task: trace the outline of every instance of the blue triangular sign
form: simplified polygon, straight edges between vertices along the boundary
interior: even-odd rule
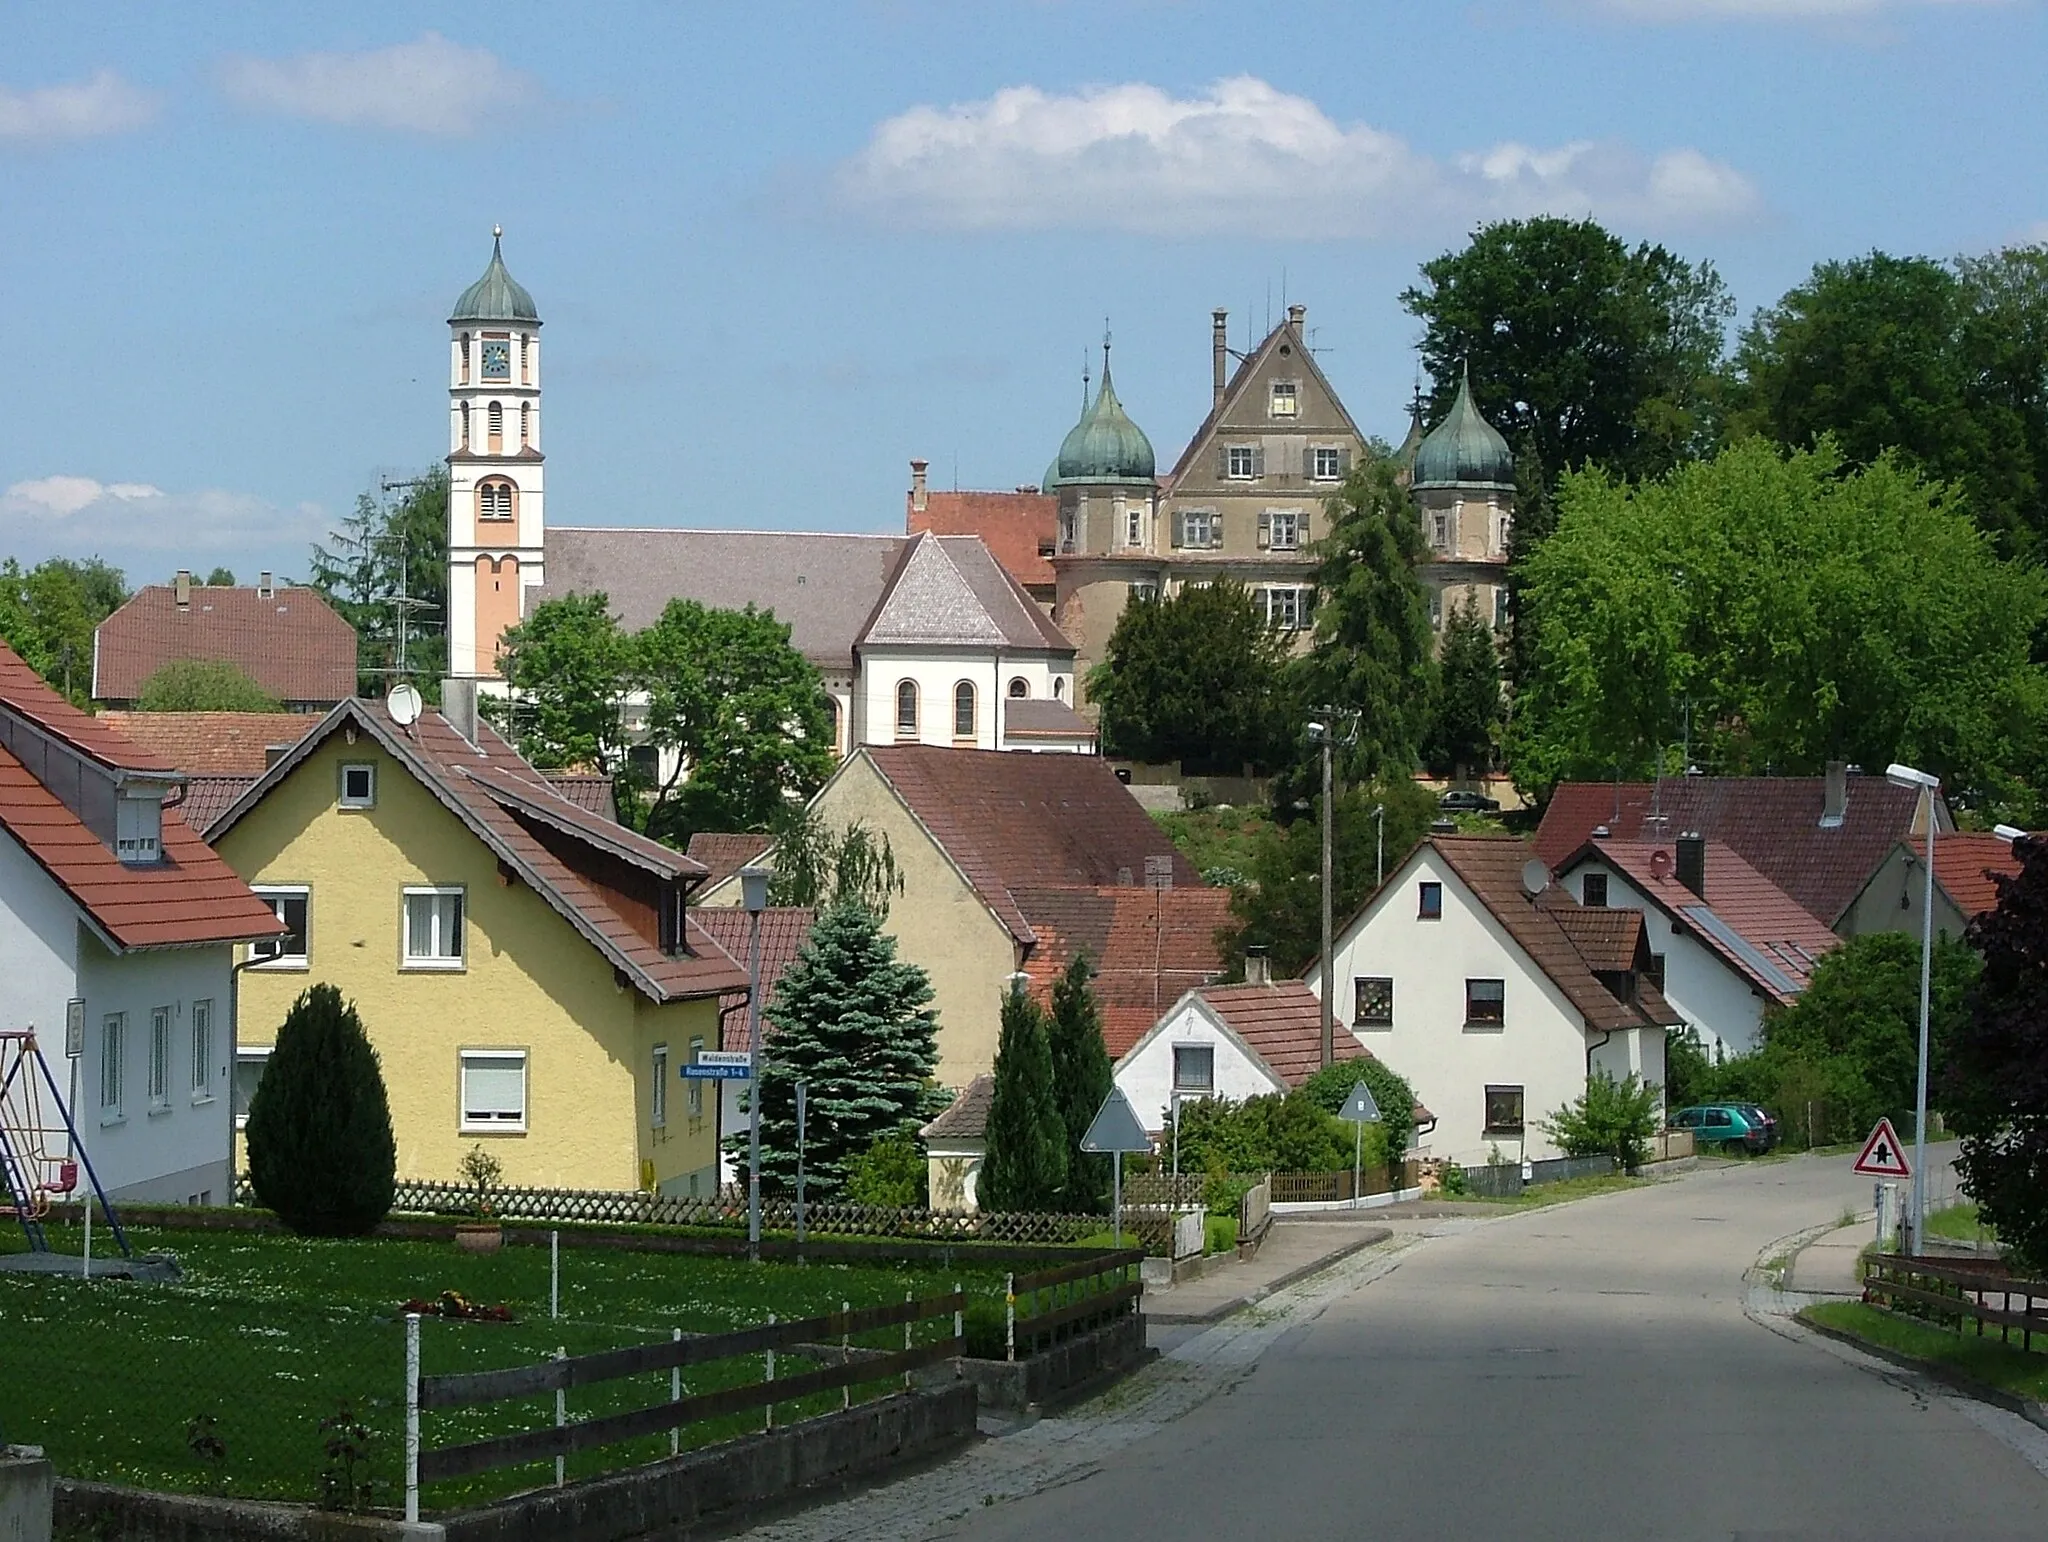
[[[1113,1086],[1081,1141],[1081,1150],[1092,1153],[1149,1153],[1153,1148],[1151,1140],[1122,1090]]]
[[[1353,1122],[1379,1122],[1382,1116],[1366,1083],[1362,1081],[1354,1087],[1340,1114],[1341,1119]]]

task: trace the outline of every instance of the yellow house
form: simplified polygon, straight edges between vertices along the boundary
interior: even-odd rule
[[[401,1178],[453,1179],[465,1150],[480,1142],[501,1161],[507,1184],[710,1194],[717,1180],[718,1098],[680,1072],[699,1050],[718,1048],[719,994],[746,989],[746,972],[688,920],[684,903],[705,867],[568,801],[475,714],[473,694],[451,684],[449,706],[400,724],[382,702],[344,701],[210,824],[205,837],[290,928],[290,937],[247,950],[233,1027],[242,1087],[251,1088],[291,1002],[313,982],[333,983],[355,1003],[380,1058],[391,1104]]]

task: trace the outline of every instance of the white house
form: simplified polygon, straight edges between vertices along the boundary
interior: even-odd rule
[[[229,1203],[234,943],[278,936],[284,929],[272,911],[201,841],[176,810],[184,777],[64,700],[13,653],[0,645],[0,977],[7,981],[4,1029],[31,1029],[63,1087],[90,1166],[111,1198],[153,1202]],[[53,1185],[53,1163],[77,1154],[44,1131],[26,1182]]]
[[[1804,989],[1817,959],[1840,943],[1830,928],[1721,842],[1686,834],[1668,842],[1591,839],[1560,866],[1559,880],[1583,906],[1623,908],[1644,913],[1652,976],[1670,1006],[1692,1027],[1709,1053],[1738,1054],[1757,1048],[1767,1012],[1790,1004]]]
[[[1336,935],[1333,976],[1352,1031],[1369,1052],[1402,1075],[1438,1120],[1426,1151],[1462,1163],[1484,1163],[1496,1148],[1509,1160],[1560,1154],[1540,1128],[1549,1115],[1580,1095],[1592,1070],[1663,1083],[1665,1030],[1681,1021],[1655,986],[1640,912],[1586,909],[1550,878],[1527,844],[1508,837],[1433,835],[1420,843]],[[1319,991],[1319,965],[1306,978]]]

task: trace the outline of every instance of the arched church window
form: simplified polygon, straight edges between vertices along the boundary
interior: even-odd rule
[[[459,346],[460,354],[458,367],[460,384],[467,385],[470,381],[471,366],[470,362],[471,334],[460,334]]]
[[[976,709],[975,688],[971,682],[963,680],[957,683],[954,695],[954,721],[953,730],[955,738],[973,738],[976,732]]]
[[[470,404],[466,401],[460,404],[460,443],[462,449],[467,450],[471,448],[471,423]]]
[[[522,449],[530,447],[531,443],[531,419],[532,403],[523,401],[520,408],[520,444]]]
[[[918,734],[918,691],[914,681],[906,679],[900,682],[896,691],[896,734],[899,739],[915,739]]]
[[[495,479],[481,484],[479,488],[479,516],[485,519],[511,519],[515,513],[515,491],[510,483],[501,479]]]
[[[1066,683],[1064,677],[1056,677],[1053,681],[1053,695],[1055,700],[1064,700]]]
[[[493,453],[501,452],[503,447],[504,421],[503,407],[501,402],[493,401],[488,404],[487,421],[488,449]]]
[[[1023,677],[1013,677],[1008,684],[1007,692],[1009,699],[1027,699],[1029,695],[1029,686],[1027,680]]]
[[[521,383],[527,385],[532,383],[531,369],[532,359],[532,339],[530,334],[521,334],[520,341],[521,373]]]

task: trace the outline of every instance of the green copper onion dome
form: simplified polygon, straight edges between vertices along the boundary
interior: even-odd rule
[[[1505,439],[1479,412],[1472,400],[1468,374],[1462,377],[1455,401],[1443,420],[1423,438],[1415,452],[1411,485],[1416,488],[1447,486],[1514,486],[1513,458]]]
[[[464,291],[456,303],[450,318],[451,323],[470,321],[523,321],[538,324],[537,310],[529,292],[511,277],[502,260],[501,246],[502,230],[495,227],[493,254],[483,275]]]
[[[1100,389],[1073,429],[1066,435],[1052,469],[1058,483],[1097,483],[1150,482],[1155,476],[1155,455],[1150,441],[1126,413],[1114,391],[1105,346],[1103,378]]]

